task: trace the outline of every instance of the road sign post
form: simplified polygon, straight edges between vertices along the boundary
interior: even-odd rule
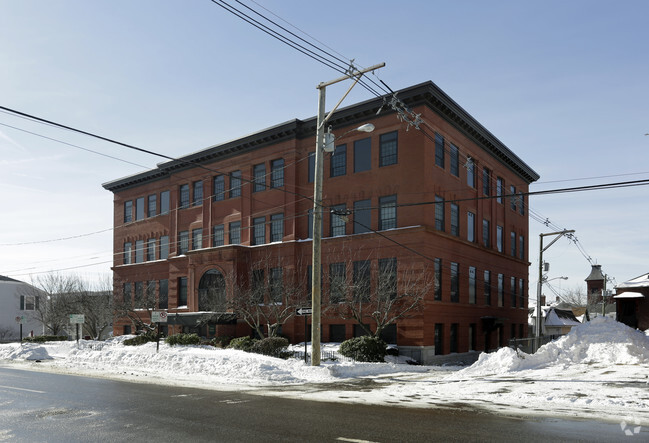
[[[70,324],[75,324],[76,326],[76,335],[77,347],[79,344],[79,325],[84,323],[85,322],[85,318],[84,314],[69,314]]]
[[[19,325],[20,342],[22,346],[23,332],[23,322],[25,317],[24,316],[17,316],[15,319],[16,321]]]
[[[296,315],[305,317],[304,318],[305,330],[305,339],[304,337],[305,350],[304,355],[305,353],[305,364],[308,363],[307,356],[308,356],[307,351],[307,339],[306,334],[308,325],[307,320],[307,316],[313,315],[312,314],[312,308],[298,308],[296,311]]]
[[[156,352],[159,353],[160,331],[160,323],[167,323],[167,311],[151,311],[151,322],[156,324]]]

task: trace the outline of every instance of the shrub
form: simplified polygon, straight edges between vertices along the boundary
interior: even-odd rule
[[[228,347],[232,339],[232,337],[226,336],[222,336],[218,337],[215,337],[210,340],[209,344],[215,347],[224,348]]]
[[[246,351],[247,352],[251,352],[253,345],[259,340],[247,336],[243,337],[240,337],[232,339],[227,347],[229,348]]]
[[[290,341],[283,337],[269,337],[255,342],[252,346],[250,351],[256,353],[276,357],[287,358],[291,355],[287,350]]]
[[[41,336],[25,337],[23,338],[23,342],[42,343],[50,341],[67,341],[69,337],[65,336],[43,335],[39,335]]]
[[[156,341],[156,334],[152,331],[147,331],[132,338],[124,340],[124,345],[129,346],[137,346],[142,345],[149,342]]]
[[[363,336],[350,339],[343,342],[340,347],[339,352],[344,356],[355,359],[360,362],[383,362],[386,354],[386,350],[387,346],[385,342],[379,338],[370,336]]]
[[[165,342],[171,346],[178,345],[197,345],[201,343],[201,338],[195,333],[182,333],[178,334],[172,335],[165,339]]]

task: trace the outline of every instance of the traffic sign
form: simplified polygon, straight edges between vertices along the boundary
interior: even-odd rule
[[[70,324],[82,324],[86,321],[85,320],[84,314],[69,314]]]
[[[21,316],[17,316],[15,319],[17,323],[22,324],[24,322],[25,318],[25,316],[23,315]]]
[[[167,312],[165,311],[152,311],[151,315],[151,319],[152,323],[167,323]]]
[[[301,315],[299,316],[308,315],[312,315],[312,308],[298,308],[296,311],[296,315]]]

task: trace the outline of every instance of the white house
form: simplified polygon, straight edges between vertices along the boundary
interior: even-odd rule
[[[30,287],[29,284],[7,277],[0,275],[0,342],[13,341],[19,340],[20,334],[20,323],[22,323],[23,337],[30,335],[43,335],[43,326],[41,322],[36,319],[35,313],[38,301],[34,295],[23,295],[24,289]]]

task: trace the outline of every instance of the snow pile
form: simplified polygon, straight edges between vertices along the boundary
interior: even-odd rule
[[[508,348],[503,348],[492,354],[483,353],[475,364],[457,373],[461,376],[476,376],[511,372],[523,370],[544,368],[552,366],[565,368],[575,364],[582,364],[631,365],[649,362],[649,335],[606,317],[599,317],[572,329],[570,333],[541,347],[535,354],[528,354]]]
[[[7,359],[12,360],[16,359],[29,360],[45,360],[52,359],[47,350],[47,349],[40,345],[29,343],[27,343],[22,346],[19,344],[11,344],[4,347],[0,348],[0,359]]]

